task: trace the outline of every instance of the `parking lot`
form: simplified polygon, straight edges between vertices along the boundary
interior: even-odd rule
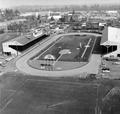
[[[101,64],[102,62],[100,69],[101,74],[103,78],[116,79],[120,79],[120,74],[119,76],[120,72],[120,64],[117,63],[120,63],[115,61],[117,60],[113,60],[107,61],[109,60],[102,59],[102,60]],[[108,70],[102,70],[105,68],[110,69]]]

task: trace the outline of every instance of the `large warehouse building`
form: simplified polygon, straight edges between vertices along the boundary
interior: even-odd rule
[[[101,45],[106,47],[107,53],[105,56],[110,57],[108,56],[120,57],[120,28],[110,27],[106,27],[103,32],[103,36],[101,41]]]
[[[16,55],[14,56],[21,54],[21,52],[25,50],[36,43],[40,41],[46,37],[48,36],[42,31],[44,30],[38,30],[40,31],[35,31],[31,33],[27,33],[26,35],[23,35],[9,41],[5,42],[2,43],[3,53],[9,55]]]

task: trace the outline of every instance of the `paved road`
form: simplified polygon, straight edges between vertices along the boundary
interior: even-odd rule
[[[101,61],[100,56],[101,55],[92,55],[91,59],[89,63],[83,67],[75,69],[63,71],[45,71],[36,69],[29,66],[27,62],[29,62],[27,61],[41,50],[43,49],[54,41],[61,37],[61,36],[66,35],[71,35],[80,34],[80,35],[84,34],[91,35],[100,36],[102,35],[91,33],[70,33],[68,34],[63,34],[55,36],[45,42],[39,46],[37,47],[25,54],[16,61],[16,67],[21,71],[24,73],[36,76],[45,76],[49,77],[54,76],[52,77],[68,76],[72,76],[77,75],[84,72],[93,73],[97,74],[98,72],[98,68]]]

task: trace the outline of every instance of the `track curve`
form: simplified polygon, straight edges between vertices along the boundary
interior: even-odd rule
[[[16,62],[16,66],[18,69],[19,70],[24,73],[27,74],[37,76],[55,77],[71,76],[81,74],[79,73],[87,72],[88,65],[89,66],[91,65],[93,61],[96,61],[99,59],[97,57],[99,56],[92,58],[92,56],[90,61],[92,62],[90,62],[86,65],[82,67],[70,70],[60,71],[45,71],[33,68],[28,65],[28,62],[31,57],[32,57],[41,50],[45,48],[46,46],[50,44],[54,41],[58,39],[58,38],[63,36],[66,35],[81,35],[85,34],[88,35],[101,36],[100,34],[92,33],[66,33],[68,34],[63,34],[57,35],[49,39],[45,42],[32,50],[28,53],[25,54],[19,58]],[[95,68],[91,69],[93,68],[91,68],[89,73],[93,73],[93,70],[98,70]],[[98,63],[97,62],[95,63],[94,64]],[[96,56],[95,54],[94,56]],[[101,61],[97,61],[99,62]],[[95,59],[96,57],[96,60]]]

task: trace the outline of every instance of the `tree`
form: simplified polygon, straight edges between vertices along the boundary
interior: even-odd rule
[[[21,13],[17,10],[14,11],[15,16],[19,16],[20,14]]]
[[[62,22],[65,22],[65,17],[63,17],[59,19],[61,23]]]
[[[3,14],[5,15],[1,15],[5,18],[3,19],[10,20],[11,20],[15,18],[15,17],[20,15],[20,12],[17,10],[13,11],[15,10],[10,9],[6,9],[2,12],[5,12]]]
[[[53,21],[55,20],[53,16],[52,16],[50,20]]]
[[[9,20],[13,19],[14,15],[15,17],[13,10],[11,9],[5,9],[4,14],[6,19]]]
[[[70,22],[74,22],[73,16],[70,17]]]
[[[38,14],[37,20],[40,20],[41,18],[40,14],[39,16]]]

